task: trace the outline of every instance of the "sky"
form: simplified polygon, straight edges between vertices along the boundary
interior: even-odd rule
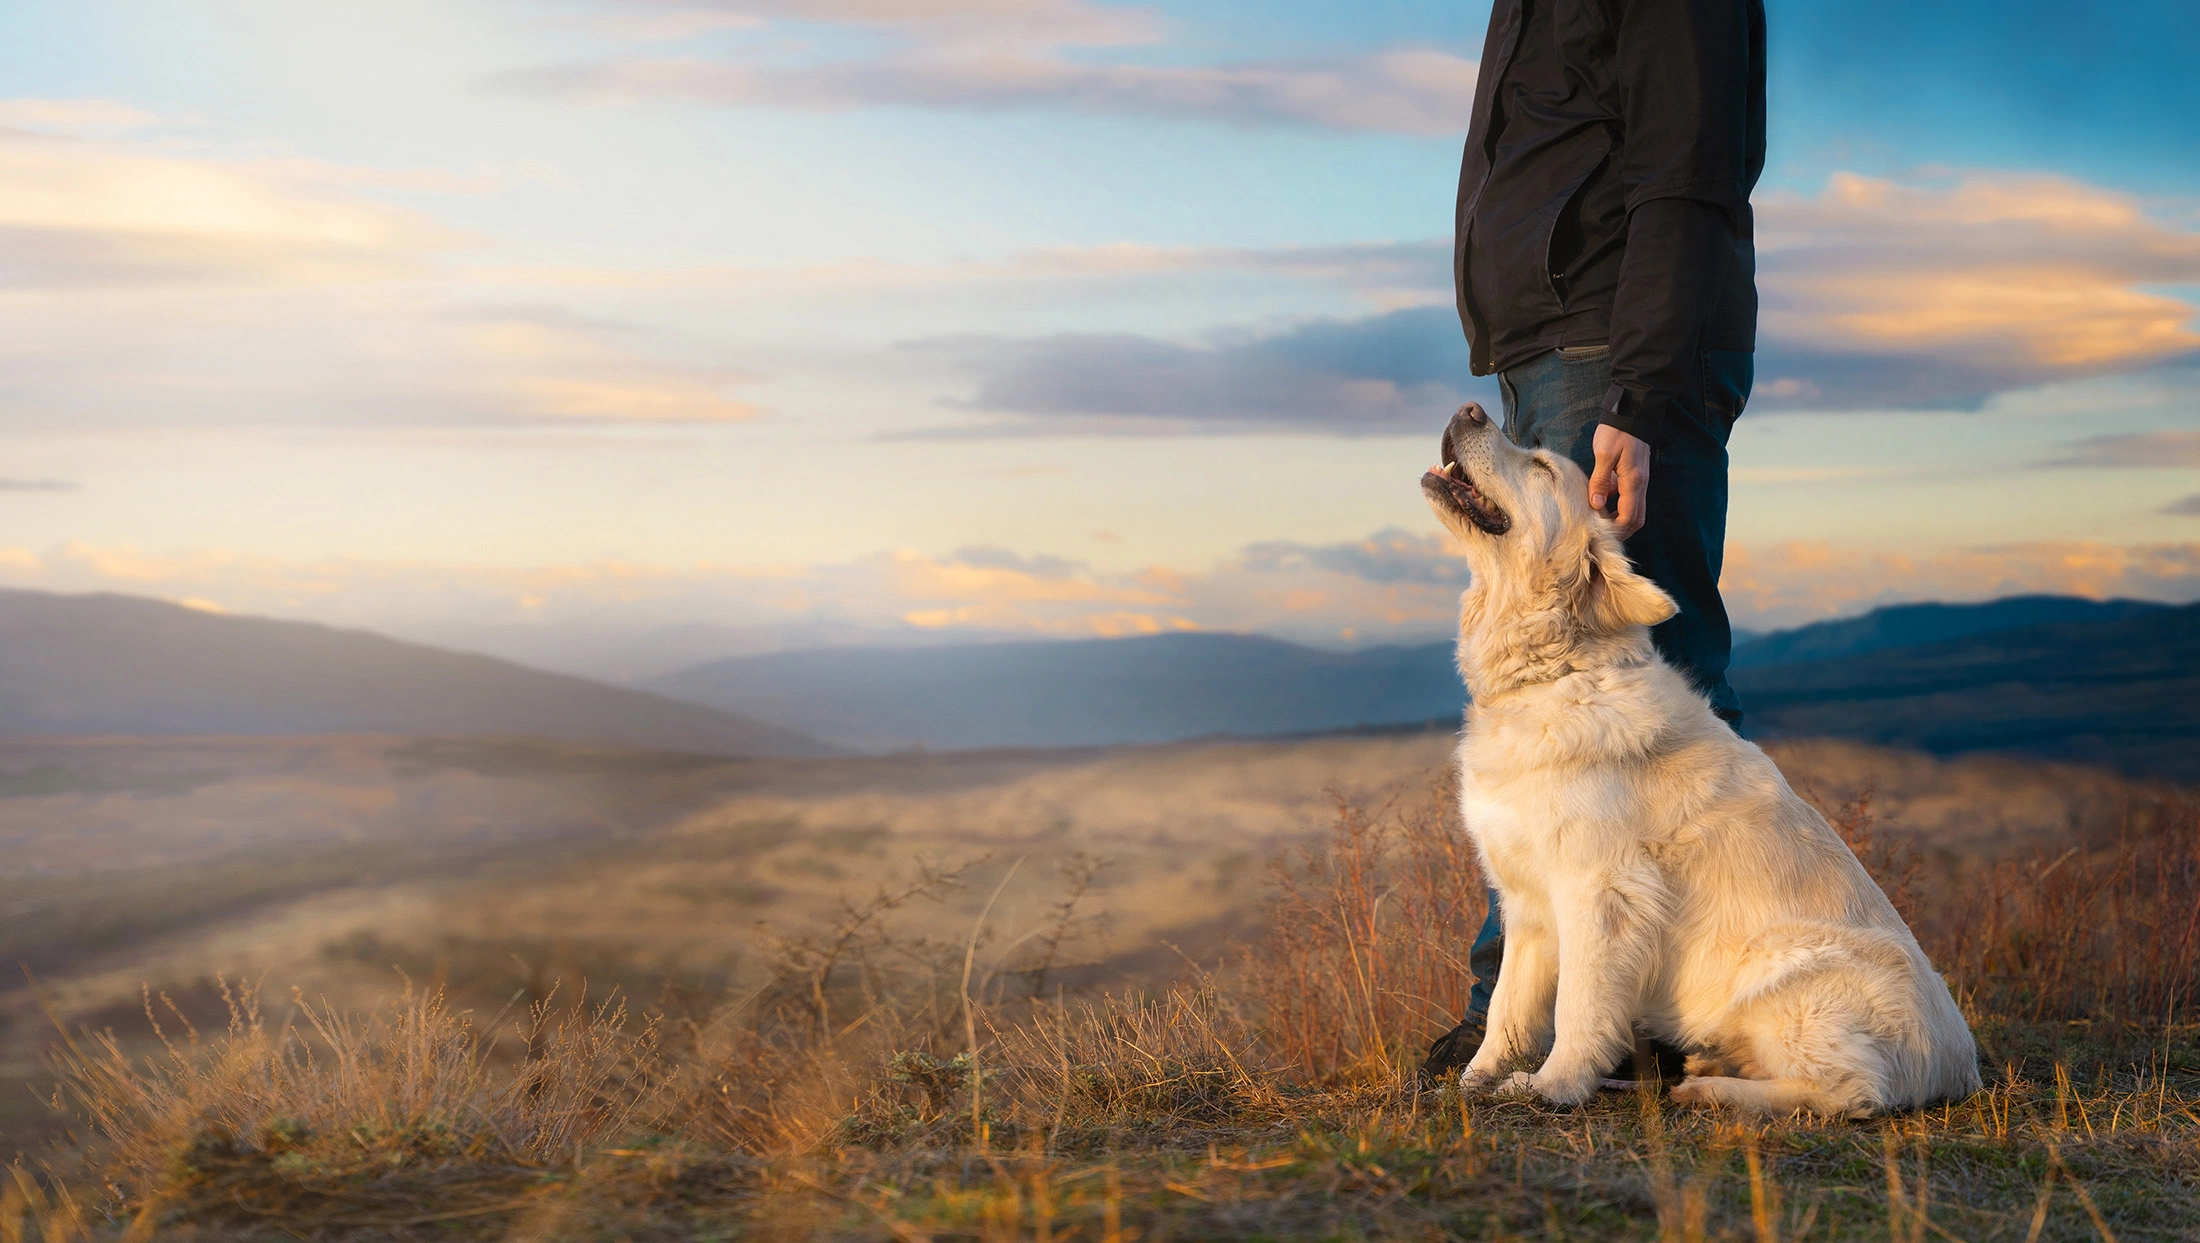
[[[1449,296],[1449,220],[1487,6],[1057,0],[97,0],[0,4],[0,586],[149,594],[221,611],[314,619],[622,676],[734,651],[830,644],[1248,629],[1338,647],[1446,634],[1465,570],[1421,502],[1416,481],[1453,406],[1495,391],[1470,373]],[[1735,431],[1726,593],[1738,625],[1771,629],[1910,599],[1979,599],[2025,591],[2200,599],[2200,162],[2187,129],[2200,110],[2200,11],[2182,0],[2126,7],[2112,24],[2066,3],[1770,0],[1770,163],[1756,194],[1763,313],[1755,395]]]

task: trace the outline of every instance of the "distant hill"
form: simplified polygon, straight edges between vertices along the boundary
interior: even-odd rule
[[[821,754],[833,748],[788,729],[642,691],[541,672],[484,656],[460,654],[321,625],[214,614],[143,598],[0,590],[0,736],[84,734],[152,735],[383,732],[430,735],[524,735],[563,740],[735,754]]]
[[[1836,736],[1943,753],[1985,750],[2014,750],[2111,765],[2132,772],[2200,782],[2200,605],[2139,609],[2122,618],[2023,627],[1833,659],[1742,669],[1734,674],[1753,736]]]
[[[821,649],[745,657],[714,662],[643,682],[646,688],[775,722],[853,748],[1043,746],[1162,741],[1209,735],[1302,733],[1456,717],[1465,699],[1449,643],[1332,653],[1261,636],[1187,633],[1109,640],[983,644],[931,649]]]
[[[2125,599],[2098,601],[2072,596],[2027,595],[1969,604],[1920,603],[1883,607],[1861,615],[1743,639],[1737,634],[1732,667],[1737,670],[1789,663],[1858,656],[1884,650],[2053,623],[2117,621],[2170,607],[2157,602]]]

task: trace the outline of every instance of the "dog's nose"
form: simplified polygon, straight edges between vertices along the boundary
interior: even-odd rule
[[[1478,403],[1469,402],[1460,407],[1449,422],[1440,440],[1441,461],[1447,464],[1458,460],[1456,443],[1473,433],[1489,425],[1488,416]]]

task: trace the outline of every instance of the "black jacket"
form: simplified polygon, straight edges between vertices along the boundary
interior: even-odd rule
[[[1462,165],[1456,220],[1454,281],[1476,375],[1503,370],[1562,345],[1610,344],[1614,382],[1602,421],[1654,443],[1667,405],[1687,390],[1690,369],[1700,348],[1753,349],[1757,308],[1749,195],[1763,166],[1765,150],[1765,42],[1762,0],[1495,0]]]

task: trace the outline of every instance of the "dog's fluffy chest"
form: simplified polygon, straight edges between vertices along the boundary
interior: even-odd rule
[[[1502,889],[1542,890],[1561,851],[1566,807],[1584,801],[1582,788],[1559,789],[1530,775],[1484,772],[1475,767],[1472,740],[1462,745],[1459,755],[1460,805],[1464,823],[1486,866]]]
[[[1559,873],[1647,863],[1661,871],[1680,862],[1676,851],[1686,852],[1687,842],[1675,838],[1671,819],[1642,804],[1640,781],[1621,766],[1601,763],[1518,765],[1512,747],[1489,748],[1471,735],[1458,750],[1459,799],[1463,822],[1487,869],[1500,888],[1543,891]]]

